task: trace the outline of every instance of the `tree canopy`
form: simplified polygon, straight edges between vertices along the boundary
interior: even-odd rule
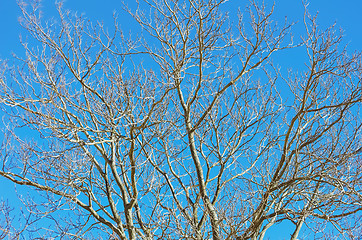
[[[105,26],[63,9],[62,3],[57,3],[58,17],[48,21],[42,18],[38,4],[19,3],[23,16],[20,22],[32,38],[22,43],[26,54],[16,57],[14,65],[2,60],[0,72],[0,103],[4,123],[0,159],[1,163],[0,176],[36,191],[38,196],[23,198],[26,209],[21,227],[15,227],[9,206],[2,202],[0,208],[4,215],[0,222],[0,236],[14,238],[38,237],[42,238],[109,239],[264,239],[270,226],[288,222],[291,239],[310,237],[326,239],[340,238],[357,239],[361,238],[362,168],[361,114],[362,90],[362,65],[360,52],[348,53],[340,31],[334,26],[320,30],[315,17],[306,10],[301,23],[306,31],[299,36],[293,34],[294,23],[276,23],[273,14],[274,8],[254,0],[236,16],[229,16],[222,7],[226,0],[149,0],[144,0],[134,10],[123,8],[138,24],[130,35],[122,31],[115,14],[113,26]],[[295,50],[305,52],[304,65],[288,69],[278,62],[278,54],[289,54],[291,59]]]

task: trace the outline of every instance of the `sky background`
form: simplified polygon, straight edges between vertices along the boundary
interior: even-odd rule
[[[362,13],[362,0],[350,0],[346,1],[336,0],[314,0],[309,3],[309,10],[314,14],[318,11],[318,22],[324,27],[337,22],[337,26],[343,28],[345,32],[345,39],[350,43],[350,49],[362,49]],[[12,52],[18,53],[21,52],[21,46],[19,42],[19,34],[24,31],[18,23],[18,19],[21,14],[15,0],[0,0],[0,58],[10,58]],[[131,27],[134,22],[130,21],[129,17],[121,13],[122,7],[121,0],[104,0],[100,1],[94,0],[69,0],[64,3],[65,8],[85,14],[89,18],[93,20],[104,21],[106,26],[108,24],[112,25],[112,15],[115,10],[118,12],[120,19],[126,19],[120,25],[127,28]],[[299,21],[299,25],[302,25],[302,19],[304,11],[302,0],[277,0],[275,6],[275,15],[273,16],[283,20],[286,15],[292,21]],[[56,14],[53,0],[42,1],[44,5],[43,10],[46,17]],[[225,9],[235,13],[235,10],[246,2],[241,0],[232,0],[224,5]],[[125,3],[131,7],[135,7],[135,0],[126,0]],[[266,4],[272,4],[273,1],[266,0]]]
[[[362,0],[350,0],[346,1],[336,0],[314,0],[309,3],[308,8],[312,14],[318,13],[318,22],[322,28],[324,28],[335,23],[336,25],[344,30],[344,41],[349,44],[348,50],[352,53],[355,50],[362,51]],[[11,60],[13,52],[19,55],[24,54],[19,39],[19,35],[26,35],[23,28],[19,25],[18,20],[21,14],[15,0],[0,0],[0,59],[7,59]],[[85,16],[93,21],[104,21],[105,26],[109,25],[111,28],[113,23],[112,16],[114,11],[118,12],[121,27],[127,31],[131,30],[135,22],[131,20],[130,16],[122,12],[122,5],[120,0],[104,0],[100,1],[92,0],[69,0],[65,2],[64,7],[85,15]],[[304,7],[301,0],[277,0],[275,6],[274,18],[283,21],[286,15],[290,21],[299,21],[295,27],[294,33],[298,40],[298,33],[303,27],[303,21]],[[0,177],[0,198],[6,199],[10,199],[13,204],[17,202],[12,184],[4,179]],[[246,1],[236,0],[231,0],[224,5],[223,9],[230,12],[231,18],[235,17],[236,11],[240,6],[245,4]],[[280,230],[286,226],[273,227],[268,235],[272,239],[290,239],[288,234]],[[43,1],[43,10],[46,19],[56,14],[54,1]],[[279,60],[282,67],[284,63],[290,62],[290,57],[298,58],[298,55],[287,55]],[[136,1],[126,0],[125,3],[134,9]],[[272,1],[264,0],[268,4],[272,4]]]

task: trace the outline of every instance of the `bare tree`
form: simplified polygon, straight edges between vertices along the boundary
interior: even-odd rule
[[[28,5],[20,4],[23,15],[21,23],[33,38],[31,44],[23,43],[26,54],[14,67],[2,62],[0,97],[4,118],[6,136],[1,149],[2,166],[0,175],[16,183],[36,190],[37,196],[24,199],[29,215],[25,224],[33,236],[48,237],[125,239],[263,239],[269,227],[284,222],[295,224],[290,233],[291,240],[311,235],[320,238],[342,237],[353,239],[361,238],[362,183],[361,134],[362,65],[360,52],[348,55],[339,32],[333,26],[322,30],[318,28],[315,17],[306,12],[304,22],[306,31],[299,43],[292,43],[292,24],[277,25],[272,19],[273,10],[253,1],[233,23],[220,8],[226,0],[169,1],[143,1],[136,11],[128,10],[143,31],[137,37],[126,37],[116,22],[111,33],[101,23],[95,24],[58,6],[59,19],[46,22],[41,19],[38,4]],[[286,71],[275,63],[277,54],[292,48],[305,49],[306,60],[304,69]],[[16,236],[15,230],[5,227],[4,235]]]

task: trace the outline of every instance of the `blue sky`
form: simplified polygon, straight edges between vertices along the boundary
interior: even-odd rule
[[[356,0],[343,1],[337,0],[312,0],[309,5],[309,10],[314,14],[319,12],[318,22],[322,27],[326,27],[336,22],[338,27],[340,27],[344,30],[345,42],[349,44],[349,51],[358,50],[362,50],[362,16],[361,12],[362,8],[362,0]],[[18,23],[18,18],[21,14],[18,8],[15,0],[0,0],[0,59],[11,59],[11,53],[23,54],[21,46],[19,42],[19,34],[27,35]],[[105,0],[101,1],[89,0],[67,0],[64,6],[79,13],[84,13],[89,19],[99,21],[104,21],[105,25],[112,27],[112,15],[115,10],[118,12],[121,26],[130,30],[134,23],[121,11],[122,5],[120,0]],[[304,8],[301,0],[278,0],[276,4],[274,17],[283,21],[286,15],[290,21],[299,21],[298,25],[295,27],[296,31],[295,36],[298,37],[298,30],[302,27]],[[10,196],[14,197],[12,185],[7,182],[3,179],[0,179],[0,198],[5,198]],[[235,14],[235,10],[240,6],[240,2],[247,2],[238,0],[231,0],[223,6],[224,8],[231,11],[231,18]],[[46,17],[50,17],[56,13],[53,1],[44,2],[43,10]],[[273,228],[270,234],[270,239],[288,239],[288,235],[283,234],[279,229]],[[136,6],[134,0],[125,1],[131,8]],[[288,55],[286,59],[279,59],[284,62],[289,62]],[[272,1],[265,0],[267,3]]]
[[[350,45],[350,50],[355,49],[362,49],[362,29],[361,25],[362,21],[362,1],[358,0],[341,1],[339,0],[314,0],[309,2],[309,9],[314,13],[319,12],[318,22],[324,27],[337,22],[337,26],[343,28],[345,32],[345,39]],[[18,23],[18,19],[20,13],[15,0],[0,0],[0,58],[9,58],[12,52],[21,53],[21,47],[19,43],[19,34],[23,31]],[[111,25],[113,11],[116,10],[119,14],[120,19],[126,17],[121,12],[122,5],[120,0],[106,0],[102,1],[88,0],[69,0],[65,2],[65,7],[81,13],[85,13],[87,17],[93,20],[101,20],[107,22]],[[292,21],[302,20],[303,14],[303,5],[301,0],[276,0],[275,16],[282,20],[286,15]],[[44,2],[43,10],[46,16],[50,16],[56,14],[53,1],[49,0]],[[236,10],[242,1],[238,0],[232,0],[225,4],[225,8],[231,11]],[[130,6],[135,6],[135,1],[131,0],[123,2]],[[132,22],[127,19],[122,25],[129,27]],[[264,1],[267,3],[271,4],[273,1]]]

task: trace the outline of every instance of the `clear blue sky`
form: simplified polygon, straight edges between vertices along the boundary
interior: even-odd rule
[[[350,0],[346,1],[336,0],[314,0],[310,1],[309,8],[313,14],[319,11],[319,21],[322,26],[327,26],[336,22],[338,26],[345,30],[345,40],[350,43],[350,49],[362,49],[362,0]],[[15,0],[0,0],[0,58],[9,58],[12,52],[21,52],[19,41],[19,35],[22,30],[18,23],[18,19],[20,13]],[[116,10],[119,14],[122,20],[121,5],[121,0],[105,0],[101,1],[93,0],[69,0],[65,2],[65,7],[76,11],[80,13],[85,13],[90,19],[103,20],[112,24],[111,20],[113,11]],[[302,20],[303,12],[303,5],[301,0],[276,0],[275,15],[282,19],[286,16],[292,20]],[[56,13],[52,0],[43,1],[45,5],[43,9],[47,17]],[[226,8],[230,8],[230,11],[236,9],[240,4],[241,0],[231,0],[226,4]],[[125,0],[126,4],[131,6],[136,4],[134,0]],[[129,27],[129,21],[126,22],[125,26]],[[265,2],[270,3],[274,2],[266,0]]]
[[[318,10],[319,14],[318,21],[322,27],[326,27],[336,22],[338,27],[344,29],[345,42],[350,44],[348,50],[362,50],[362,0],[350,0],[346,1],[336,0],[310,0],[309,9],[314,15]],[[14,52],[21,55],[23,52],[19,40],[19,34],[25,35],[23,29],[18,23],[18,19],[20,13],[15,0],[0,0],[0,59],[11,59],[11,53]],[[101,1],[91,0],[69,0],[65,2],[65,7],[77,12],[85,14],[89,19],[93,20],[104,21],[105,25],[112,27],[112,16],[114,9],[118,12],[121,26],[132,28],[132,21],[129,20],[129,16],[125,16],[121,11],[122,5],[120,0],[105,0]],[[298,21],[302,28],[304,8],[301,0],[276,0],[275,17],[281,20],[286,16],[292,21]],[[14,197],[12,185],[1,177],[0,182],[0,198]],[[269,234],[271,239],[288,239],[289,235],[282,232],[279,225],[279,229],[274,227]],[[46,17],[52,16],[56,13],[53,1],[47,0],[43,8]],[[233,11],[233,15],[240,4],[241,0],[230,0],[224,7]],[[133,0],[125,0],[126,4],[135,7],[135,1]],[[289,59],[281,59],[287,62]],[[267,3],[272,1],[265,0]],[[299,30],[297,25],[296,30]]]

